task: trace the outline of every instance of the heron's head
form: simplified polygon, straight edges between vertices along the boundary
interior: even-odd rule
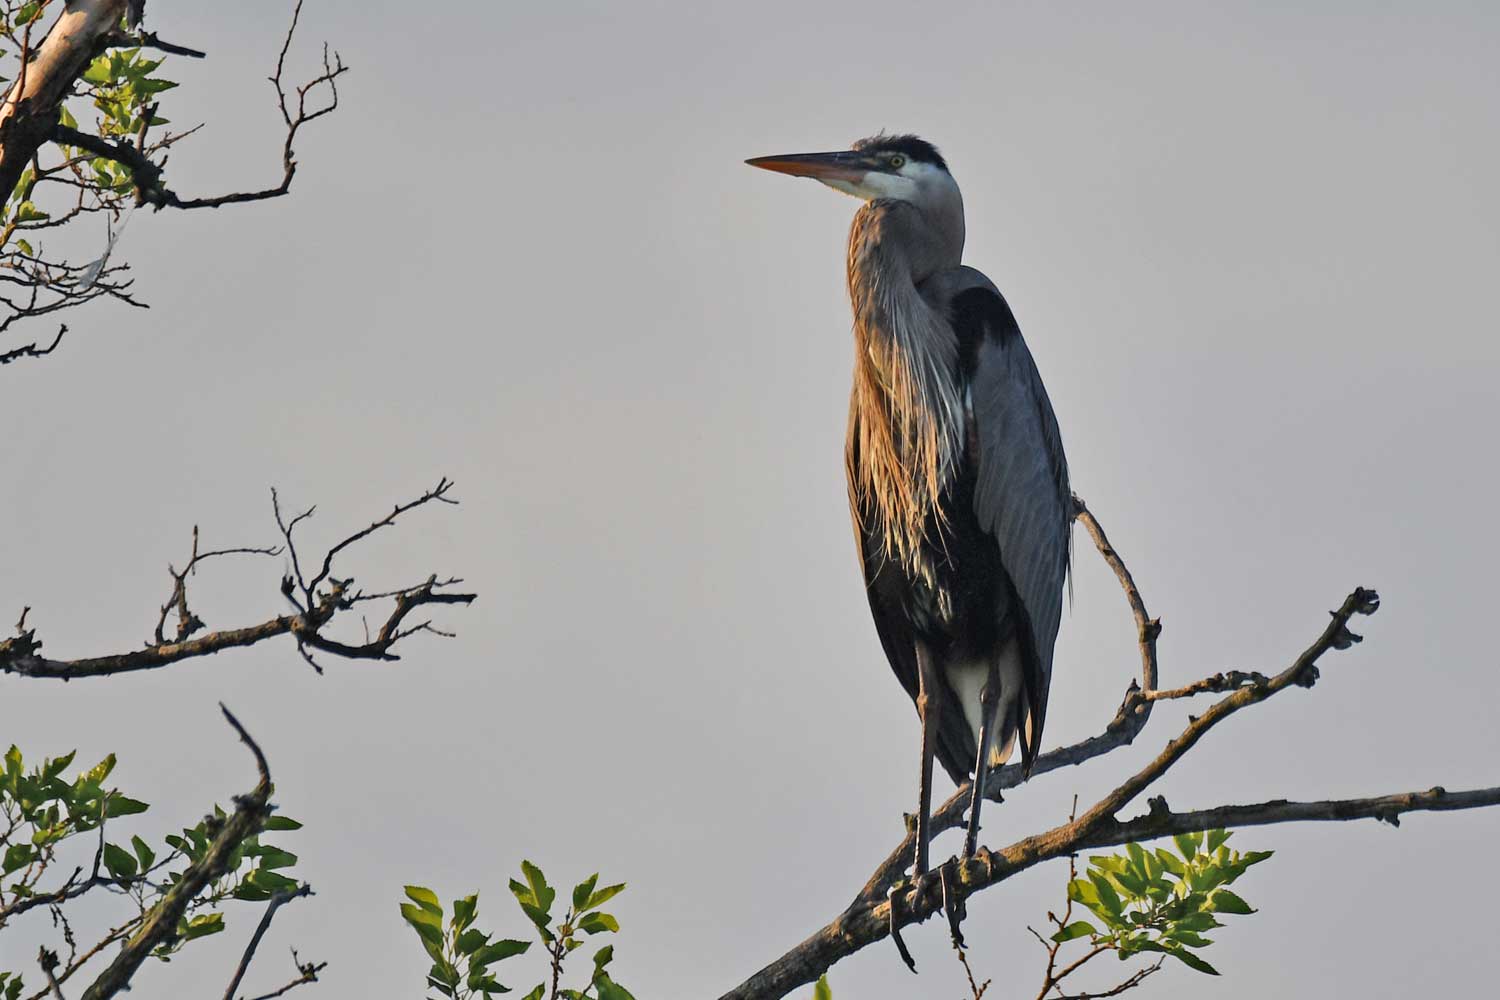
[[[850,150],[822,153],[789,154],[757,157],[746,161],[750,166],[791,175],[810,177],[834,189],[867,201],[890,199],[920,204],[956,193],[956,186],[940,153],[932,144],[914,135],[879,135],[857,141]]]

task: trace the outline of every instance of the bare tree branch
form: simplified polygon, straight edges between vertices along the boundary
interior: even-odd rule
[[[36,341],[0,353],[0,365],[8,364],[22,358],[32,358],[44,356],[53,352],[59,345],[68,329],[67,324],[62,324],[52,342],[45,347],[39,347]]]
[[[1120,580],[1135,619],[1142,662],[1142,685],[1132,684],[1118,713],[1102,735],[1039,757],[1033,777],[1099,756],[1128,743],[1142,730],[1154,701],[1211,692],[1229,692],[1189,723],[1154,759],[1067,823],[996,850],[981,848],[974,858],[953,863],[955,906],[961,909],[964,897],[998,884],[1032,866],[1082,850],[1210,829],[1302,821],[1338,821],[1374,817],[1394,824],[1404,812],[1460,810],[1500,805],[1500,787],[1450,793],[1441,788],[1358,799],[1332,799],[1314,802],[1271,801],[1252,805],[1229,805],[1174,814],[1162,797],[1150,799],[1147,813],[1121,822],[1116,815],[1168,772],[1208,731],[1231,715],[1291,687],[1312,687],[1318,678],[1318,660],[1330,651],[1347,649],[1361,639],[1348,628],[1352,617],[1378,611],[1379,599],[1375,592],[1357,587],[1335,612],[1317,639],[1279,673],[1232,672],[1217,674],[1175,689],[1158,692],[1156,650],[1159,622],[1149,617],[1129,571],[1080,500],[1077,515]],[[835,962],[892,933],[891,907],[896,906],[895,930],[944,910],[945,881],[935,871],[916,881],[899,881],[912,852],[909,833],[842,914],[721,998],[725,1000],[774,1000],[817,980]],[[958,825],[968,793],[965,786],[934,813],[935,831]],[[1132,988],[1156,970],[1147,966],[1106,993],[1088,996],[1113,996]],[[1019,769],[1013,766],[998,770],[991,794],[1018,783]],[[889,899],[884,889],[896,886]]]
[[[57,954],[43,947],[39,953],[38,960],[48,983],[48,988],[56,1000],[66,1000],[56,976],[56,971],[59,961]]]
[[[224,1000],[235,1000],[235,994],[255,955],[256,951],[276,912],[281,906],[295,899],[314,894],[311,885],[303,884],[294,890],[278,892],[272,896],[245,950],[224,994]]]
[[[292,634],[302,655],[310,661],[313,650],[347,659],[398,660],[397,644],[419,632],[452,636],[429,621],[406,625],[411,612],[428,605],[469,605],[478,595],[446,589],[463,582],[460,578],[439,579],[435,573],[420,583],[368,595],[353,589],[353,578],[336,579],[332,574],[335,557],[378,529],[392,524],[399,516],[430,502],[458,503],[448,496],[453,484],[446,479],[411,503],[398,505],[391,514],[337,543],[321,561],[322,569],[311,583],[303,586],[300,600],[293,589],[301,582],[300,560],[292,532],[312,514],[312,508],[287,522],[281,515],[278,501],[273,505],[296,575],[282,580],[281,592],[293,602],[297,610],[250,626],[203,632],[204,622],[187,607],[186,578],[206,559],[234,553],[270,554],[281,549],[246,547],[199,552],[196,531],[192,556],[182,572],[168,567],[175,585],[168,602],[161,608],[152,640],[145,648],[100,656],[61,661],[40,655],[41,642],[22,616],[15,636],[0,640],[0,673],[67,680],[153,669],[235,648],[251,646],[281,635]],[[367,636],[363,642],[347,642],[327,633],[328,626],[356,603],[379,598],[392,600],[392,608],[374,637]],[[175,638],[165,636],[165,622],[172,608],[178,609],[179,620]]]
[[[290,981],[281,987],[271,992],[259,995],[251,1000],[273,1000],[286,994],[297,987],[318,981],[318,974],[327,967],[328,962],[314,963],[303,963],[294,949],[292,955],[293,961],[298,971],[298,977]]]

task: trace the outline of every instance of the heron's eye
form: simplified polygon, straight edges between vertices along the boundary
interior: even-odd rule
[[[887,162],[892,169],[901,169],[906,163],[906,158],[901,155],[897,154],[889,157]]]

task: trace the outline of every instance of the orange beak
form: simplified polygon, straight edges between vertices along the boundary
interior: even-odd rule
[[[790,175],[808,177],[820,180],[841,180],[858,184],[873,167],[865,155],[855,151],[763,156],[745,160],[747,164],[758,168]]]

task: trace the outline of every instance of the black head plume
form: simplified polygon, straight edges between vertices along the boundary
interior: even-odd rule
[[[939,150],[931,143],[913,134],[891,134],[879,133],[873,136],[859,140],[853,144],[852,148],[863,153],[882,153],[893,152],[903,154],[909,161],[927,163],[946,171],[948,167]]]

